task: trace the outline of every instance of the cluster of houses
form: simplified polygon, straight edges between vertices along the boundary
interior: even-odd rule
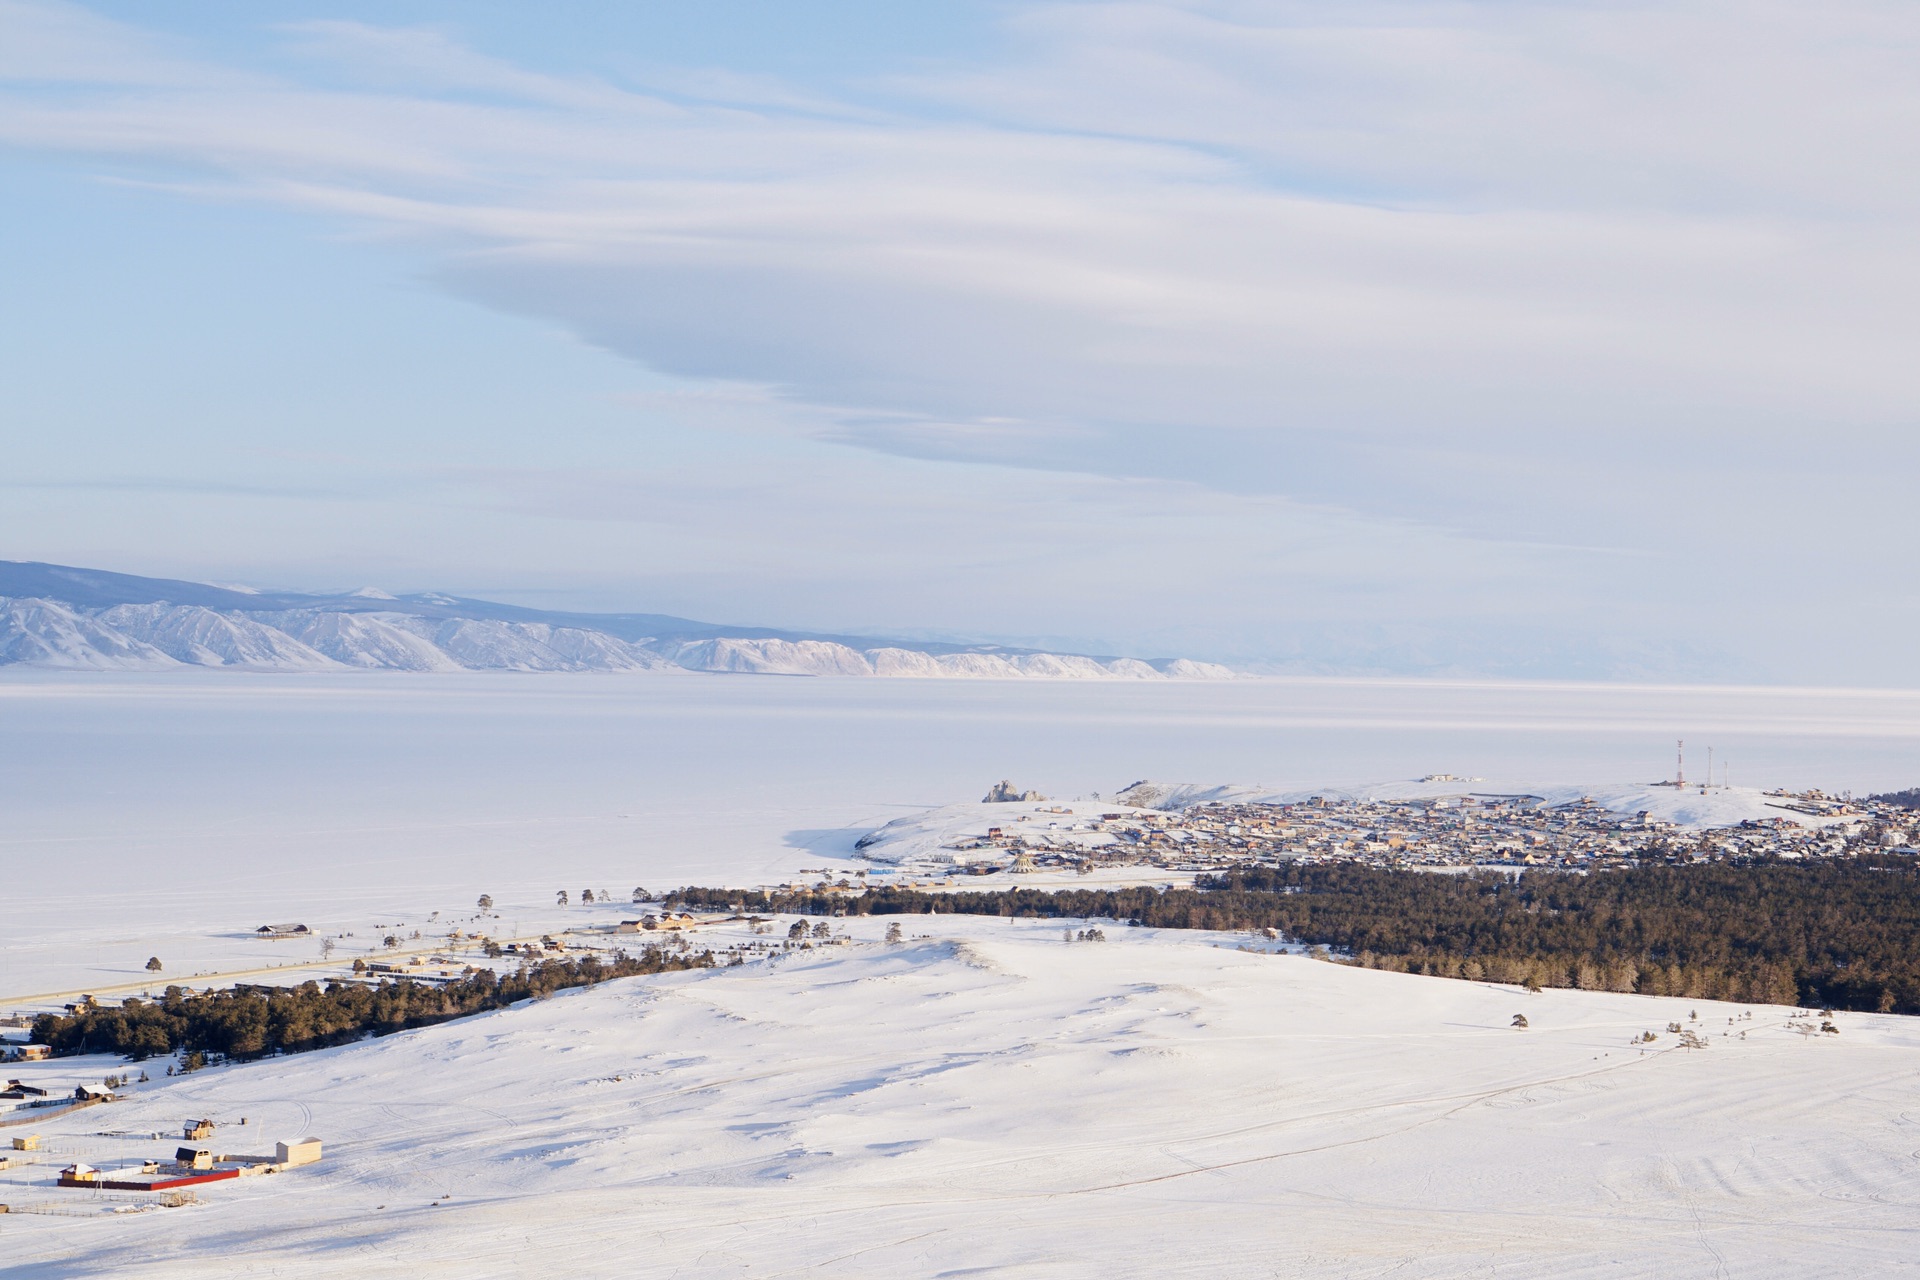
[[[1765,802],[1780,813],[1719,828],[1691,831],[1641,812],[1626,816],[1587,798],[1554,805],[1535,795],[1471,793],[1397,800],[1316,797],[1300,803],[1214,802],[1170,812],[1112,812],[1060,822],[1019,816],[1013,826],[989,828],[985,836],[954,843],[954,851],[993,852],[962,864],[972,873],[1135,866],[1198,872],[1269,860],[1348,861],[1403,867],[1513,866],[1587,870],[1616,866],[1772,857],[1831,857],[1886,850],[1909,852],[1920,814],[1883,802],[1840,799],[1815,792],[1780,792]]]
[[[280,1173],[288,1169],[318,1162],[322,1155],[322,1141],[309,1137],[292,1143],[278,1142],[273,1154],[218,1154],[211,1146],[179,1145],[171,1159],[143,1159],[137,1164],[107,1171],[79,1160],[59,1171],[58,1186],[90,1190],[153,1192],[173,1191],[212,1182]],[[189,1143],[211,1137],[213,1126],[207,1119],[186,1124],[182,1134]]]
[[[51,1108],[65,1108],[112,1101],[115,1096],[112,1090],[103,1086],[81,1084],[70,1092],[63,1090],[52,1090],[13,1079],[0,1092],[0,1114]]]

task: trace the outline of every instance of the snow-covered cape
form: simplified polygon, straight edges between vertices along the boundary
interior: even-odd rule
[[[144,670],[189,666],[269,671],[397,670],[423,672],[494,670],[538,672],[700,672],[859,677],[1142,680],[1231,678],[1229,668],[1180,658],[1153,660],[1040,652],[993,645],[922,644],[849,636],[817,636],[705,623],[663,615],[602,615],[554,613],[430,593],[400,597],[368,589],[337,596],[274,594],[48,565],[0,562],[0,664],[80,670]]]

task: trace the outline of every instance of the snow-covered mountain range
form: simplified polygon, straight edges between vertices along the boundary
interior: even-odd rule
[[[734,627],[650,614],[601,615],[554,613],[432,593],[395,597],[371,590],[332,596],[261,592],[36,563],[0,561],[0,664],[73,669],[154,669],[190,666],[270,671],[400,670],[429,672],[471,670],[737,673],[942,678],[1215,679],[1233,675],[1226,667],[1183,659],[1153,660],[1051,653],[984,645],[927,644]]]

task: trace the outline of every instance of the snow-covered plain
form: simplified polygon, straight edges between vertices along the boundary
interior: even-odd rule
[[[206,1114],[262,1143],[313,1133],[328,1144],[320,1166],[204,1190],[200,1207],[89,1221],[11,1216],[5,1224],[9,1274],[315,1276],[1302,1276],[1863,1275],[1909,1269],[1920,1186],[1920,1024],[1892,1017],[1841,1015],[1838,1035],[1794,1033],[1786,1010],[1561,990],[1537,994],[1236,950],[1227,938],[1110,928],[1108,942],[1062,944],[1057,924],[914,919],[906,945],[879,944],[880,920],[853,921],[860,942],[742,968],[633,980],[381,1041],[157,1082],[132,1099],[38,1128],[69,1157],[132,1159],[157,1144],[85,1137],[96,1129],[165,1129]],[[1688,1051],[1663,1028],[1677,1020],[1709,1045]],[[55,1063],[39,1075],[76,1078],[77,1063]]]

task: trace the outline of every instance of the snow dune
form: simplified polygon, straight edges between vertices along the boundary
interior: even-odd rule
[[[328,1144],[319,1167],[208,1191],[200,1208],[111,1219],[9,1218],[9,1264],[26,1274],[434,1277],[523,1274],[758,1276],[1526,1276],[1878,1274],[1908,1268],[1919,1179],[1911,1081],[1920,1065],[1920,1026],[1891,1016],[1841,1015],[1839,1035],[1796,1035],[1786,1010],[1571,991],[1523,992],[1231,950],[1231,939],[1108,928],[1109,942],[1061,944],[1058,923],[911,918],[905,946],[879,945],[882,919],[852,922],[861,940],[761,966],[634,980],[357,1046],[162,1081],[111,1110],[114,1128],[173,1130],[183,1116],[211,1115],[266,1140],[316,1133]],[[41,1131],[75,1143],[104,1122],[93,1112]],[[1682,1050],[1667,1022],[1697,1029],[1709,1048]],[[73,1076],[72,1062],[30,1067],[37,1076]],[[1649,1051],[1627,1045],[1645,1029],[1661,1033]]]

